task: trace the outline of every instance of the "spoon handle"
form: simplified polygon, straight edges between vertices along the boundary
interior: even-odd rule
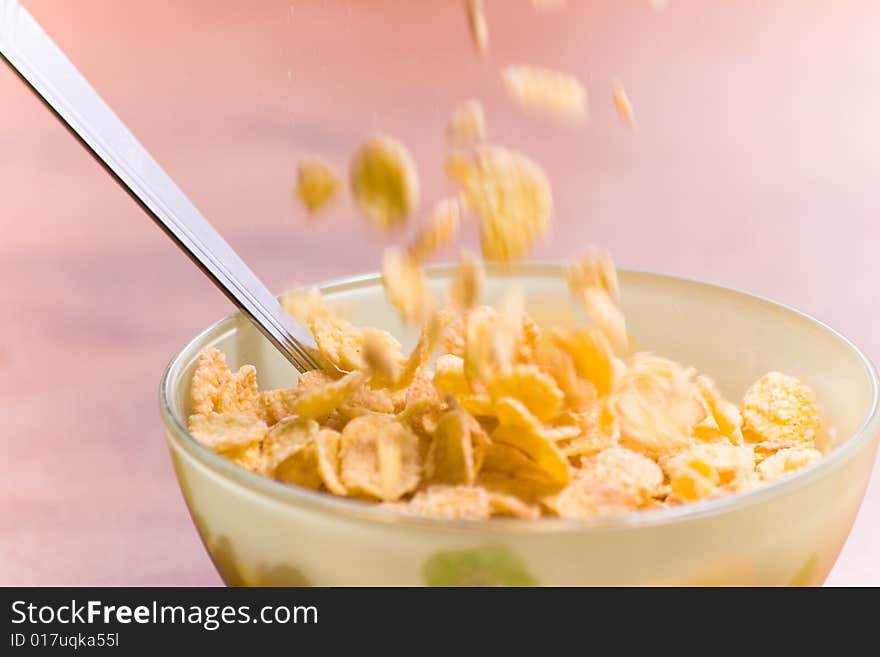
[[[288,316],[274,296],[203,216],[119,119],[58,47],[17,0],[0,0],[0,55],[22,80],[141,207],[243,312],[301,373],[319,367],[312,355],[318,350],[311,335]]]

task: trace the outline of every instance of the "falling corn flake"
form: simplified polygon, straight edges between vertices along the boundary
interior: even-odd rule
[[[621,121],[630,128],[634,129],[636,125],[631,103],[622,83],[615,79],[612,83],[612,96],[616,110]]]
[[[544,171],[534,162],[524,155],[496,146],[487,146],[479,148],[471,166],[461,180],[465,202],[468,208],[480,217],[480,229],[483,254],[486,259],[500,261],[515,261],[521,259],[532,245],[549,230],[553,209],[552,191]]]
[[[472,38],[476,48],[482,56],[487,52],[489,43],[489,34],[483,6],[483,0],[465,0],[465,5],[467,18]]]
[[[399,343],[388,333],[377,329],[367,328],[362,330],[363,339],[362,350],[362,356],[365,366],[376,376],[382,377],[384,381],[392,383],[398,378],[401,363]]]
[[[436,204],[431,215],[426,223],[421,227],[408,247],[406,253],[413,261],[422,262],[439,250],[454,237],[458,229],[460,217],[460,206],[457,199],[443,199]]]
[[[402,320],[406,323],[415,323],[424,319],[432,308],[432,301],[427,285],[427,280],[419,263],[405,253],[390,246],[385,252],[382,262],[382,281],[388,301],[398,310]]]
[[[448,300],[451,306],[458,311],[464,312],[474,307],[477,303],[485,286],[485,271],[481,261],[468,251],[463,251],[459,261],[458,267],[450,280],[448,290]]]
[[[550,69],[530,66],[509,66],[502,71],[504,85],[512,99],[527,111],[563,121],[573,121],[585,118],[587,113],[586,98],[586,91],[583,85],[575,76]]]
[[[414,160],[404,145],[392,137],[385,135],[377,135],[367,139],[359,148],[353,157],[350,169],[350,185],[354,199],[365,218],[377,228],[384,230],[403,225],[418,205],[419,189],[418,176]]]
[[[619,283],[614,262],[607,250],[592,245],[577,261],[565,265],[564,270],[569,289],[574,296],[582,294],[585,288],[598,288],[606,292],[613,300],[618,301],[620,297]]]
[[[297,170],[297,178],[296,195],[304,206],[311,216],[326,205],[338,192],[340,185],[340,178],[331,166],[320,157],[313,156],[303,159],[299,164]]]
[[[462,144],[469,145],[476,144],[486,141],[487,133],[485,115],[482,104],[476,100],[469,100],[456,107],[451,116],[447,128],[447,137],[452,144]]]

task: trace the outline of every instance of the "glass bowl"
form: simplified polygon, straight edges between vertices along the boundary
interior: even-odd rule
[[[230,585],[700,585],[815,585],[823,582],[842,548],[866,489],[878,440],[878,376],[868,359],[844,337],[816,320],[790,308],[741,292],[664,275],[621,271],[622,302],[636,346],[691,364],[714,379],[727,397],[738,401],[749,384],[771,369],[793,374],[813,387],[839,437],[827,457],[784,480],[744,493],[667,509],[643,511],[592,520],[543,519],[539,520],[495,519],[488,521],[419,518],[375,505],[283,484],[246,471],[198,444],[186,431],[189,383],[199,351],[212,345],[225,352],[231,369],[250,363],[257,367],[261,387],[288,387],[297,373],[245,319],[237,314],[219,321],[189,343],[170,363],[161,382],[160,403],[170,451],[181,490],[203,541],[223,580]],[[532,263],[490,272],[485,300],[496,301],[512,284],[524,289],[529,310],[540,323],[570,324],[577,321],[558,263]],[[415,340],[385,300],[379,275],[370,274],[319,285],[328,302],[353,322],[388,329],[410,348]],[[428,270],[431,286],[440,294],[453,269],[439,265]]]

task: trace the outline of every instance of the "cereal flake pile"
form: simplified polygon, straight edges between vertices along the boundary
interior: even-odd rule
[[[588,322],[575,327],[539,326],[525,310],[523,294],[512,289],[497,307],[479,305],[485,277],[482,258],[464,249],[442,300],[431,295],[422,264],[454,239],[464,219],[478,221],[483,259],[497,263],[517,262],[549,231],[553,212],[552,190],[543,169],[527,155],[489,143],[483,106],[473,99],[457,106],[446,127],[449,149],[445,167],[456,193],[437,201],[404,248],[388,247],[381,266],[386,297],[404,322],[421,328],[418,343],[408,355],[387,331],[353,325],[326,305],[317,290],[293,290],[282,298],[286,311],[311,330],[323,357],[333,366],[301,375],[294,388],[259,391],[253,365],[231,373],[220,350],[206,349],[200,356],[191,384],[190,433],[202,444],[250,471],[290,484],[387,505],[422,515],[486,519],[494,516],[583,518],[676,505],[746,490],[779,479],[820,459],[832,439],[810,388],[791,376],[771,371],[752,384],[739,406],[724,398],[710,379],[661,355],[631,351],[614,264],[606,251],[593,247],[564,269],[572,299],[585,311]],[[401,231],[418,206],[419,184],[414,159],[400,140],[381,134],[368,137],[354,153],[349,169],[350,194],[368,224],[382,232]],[[586,93],[575,77],[540,68],[518,66],[502,71],[511,98],[526,111],[569,123],[586,115]],[[333,167],[318,155],[299,163],[296,195],[311,218],[343,188]],[[488,30],[481,1],[468,1],[466,15],[479,53],[488,48]],[[613,100],[623,123],[634,126],[631,104],[620,82],[613,82]],[[564,7],[564,2],[536,2],[541,11]]]
[[[295,290],[284,297],[285,308],[312,330],[323,355],[344,372],[314,371],[301,376],[295,388],[260,391],[252,365],[231,373],[220,350],[203,351],[192,380],[190,430],[199,442],[243,467],[276,480],[338,495],[383,503],[424,515],[483,519],[495,516],[580,518],[675,505],[741,491],[780,478],[819,459],[823,423],[812,390],[793,377],[776,372],[765,374],[747,390],[740,407],[723,398],[711,380],[677,363],[648,352],[627,353],[627,337],[617,301],[617,279],[607,254],[595,249],[567,271],[573,294],[599,319],[577,328],[539,327],[522,308],[522,301],[512,294],[498,309],[477,304],[483,274],[479,260],[464,261],[449,287],[446,306],[430,312],[414,350],[405,356],[398,341],[386,331],[353,326],[326,306],[317,290]]]

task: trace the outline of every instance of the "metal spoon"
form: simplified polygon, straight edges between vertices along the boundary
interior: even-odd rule
[[[239,308],[300,372],[316,369],[324,362],[310,333],[290,318],[273,295],[160,167],[34,19],[16,0],[0,0],[0,56],[35,94],[142,208]]]

